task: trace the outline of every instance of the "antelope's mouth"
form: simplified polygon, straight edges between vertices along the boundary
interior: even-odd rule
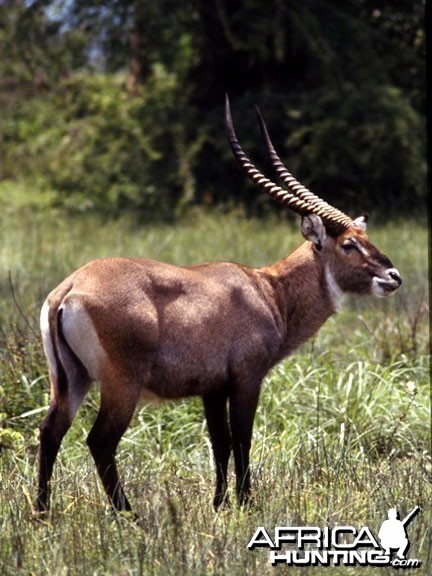
[[[385,275],[382,277],[375,276],[372,281],[372,291],[375,295],[380,296],[386,296],[391,294],[399,288],[402,283],[402,279],[397,269],[393,268],[386,271]]]

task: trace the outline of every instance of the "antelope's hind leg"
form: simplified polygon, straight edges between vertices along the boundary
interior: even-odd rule
[[[101,406],[95,422],[87,438],[87,442],[95,463],[105,491],[113,508],[117,511],[131,511],[131,506],[125,494],[119,478],[115,457],[117,447],[131,420],[140,396],[140,390],[133,387],[122,386],[121,379],[117,383],[101,379]]]
[[[83,400],[89,388],[91,381],[88,372],[72,351],[62,336],[61,327],[61,312],[56,320],[57,324],[54,328],[54,322],[50,321],[50,315],[54,320],[55,305],[51,311],[47,300],[42,307],[40,321],[41,332],[45,354],[48,362],[51,391],[51,401],[49,409],[40,427],[39,467],[38,492],[34,510],[38,513],[45,513],[49,510],[50,483],[54,465],[62,440],[72,423],[77,411]],[[56,329],[58,329],[58,335],[57,350],[54,343]]]
[[[72,423],[77,411],[83,400],[89,388],[91,380],[85,370],[78,368],[71,379],[65,383],[64,389],[58,387],[57,378],[50,374],[52,385],[52,400],[46,416],[40,426],[39,469],[38,491],[35,508],[36,512],[41,513],[47,512],[49,508],[50,492],[50,481],[52,476],[54,464],[62,441]]]

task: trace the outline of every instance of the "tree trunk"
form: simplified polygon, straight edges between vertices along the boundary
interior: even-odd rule
[[[148,46],[146,30],[146,25],[147,21],[144,14],[140,10],[136,10],[135,17],[135,21],[129,37],[130,51],[128,82],[128,87],[131,93],[135,95],[139,85],[145,83],[151,74],[152,68],[149,59]]]

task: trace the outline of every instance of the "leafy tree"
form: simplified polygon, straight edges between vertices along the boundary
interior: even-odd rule
[[[47,0],[33,1],[21,1],[1,0],[0,5],[0,51],[3,55],[0,66],[0,79],[1,85],[26,86],[32,85],[35,89],[53,87],[60,78],[68,75],[70,71],[84,65],[85,61],[85,47],[86,39],[80,30],[71,28],[65,29],[58,10],[61,5]]]
[[[223,131],[223,101],[226,90],[230,92],[240,139],[251,156],[260,163],[265,162],[253,110],[255,101],[261,105],[276,144],[301,179],[323,194],[346,209],[371,206],[377,203],[400,210],[423,202],[425,165],[424,138],[424,68],[423,0],[392,2],[381,0],[268,0],[267,4],[254,0],[31,0],[12,3],[8,0],[0,2],[0,49],[11,56],[0,64],[6,120],[0,139],[0,151],[4,159],[0,177],[13,178],[38,174],[43,184],[55,190],[59,201],[73,207],[115,210],[136,206],[148,213],[173,214],[188,203],[243,203],[260,212],[265,202],[260,193],[251,190],[232,159]],[[32,85],[30,100],[22,87]]]

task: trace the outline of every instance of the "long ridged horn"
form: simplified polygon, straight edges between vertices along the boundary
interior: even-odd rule
[[[299,198],[310,204],[312,212],[320,216],[323,221],[326,228],[330,233],[338,234],[347,229],[355,225],[351,218],[339,210],[335,208],[310,191],[299,182],[296,179],[288,170],[281,160],[274,148],[262,115],[258,107],[256,107],[261,129],[272,165],[278,176],[288,188],[293,193]]]
[[[314,212],[314,210],[310,203],[298,197],[293,193],[278,186],[273,182],[264,176],[250,161],[242,149],[239,143],[234,130],[230,104],[228,96],[226,94],[225,103],[225,124],[226,132],[233,154],[237,161],[253,182],[262,188],[275,200],[279,203],[288,207],[300,215],[305,215]]]

